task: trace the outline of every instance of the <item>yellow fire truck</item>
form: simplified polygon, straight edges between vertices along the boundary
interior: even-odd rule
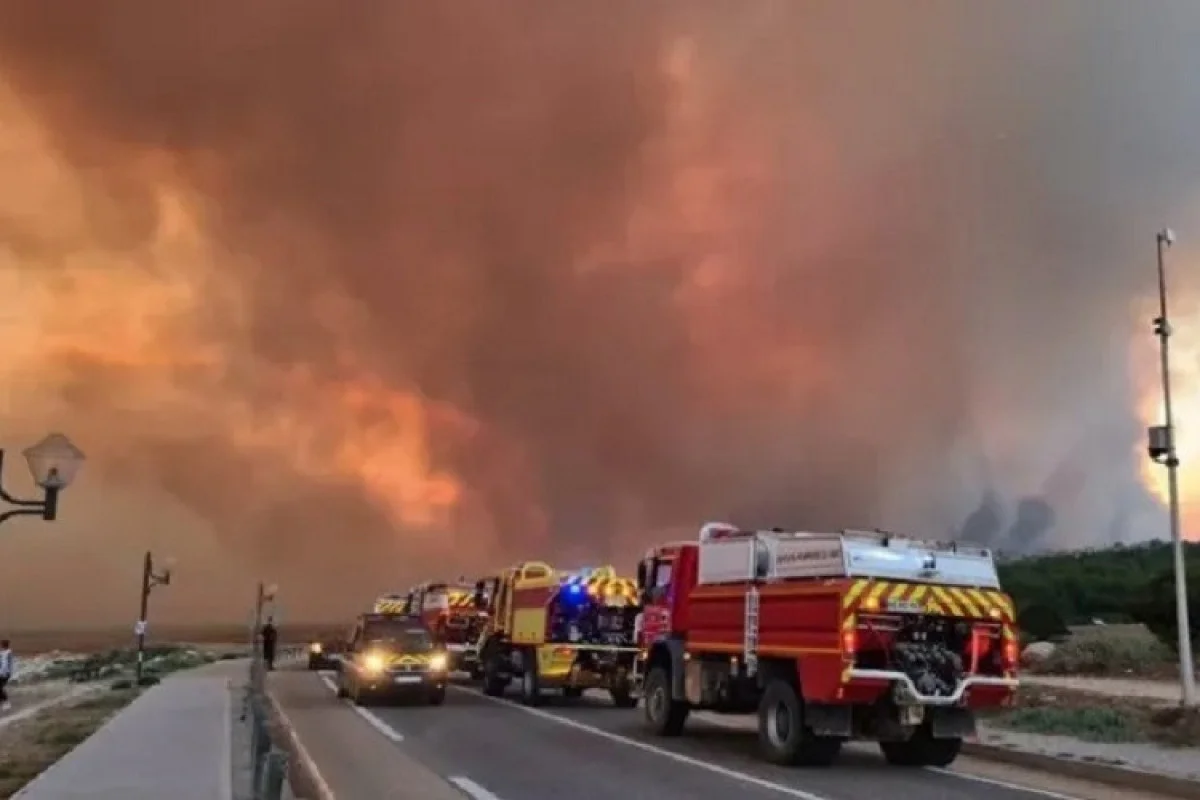
[[[543,688],[560,689],[565,697],[579,697],[587,689],[607,689],[617,707],[632,707],[638,704],[632,690],[632,666],[638,652],[635,640],[636,619],[640,610],[636,581],[618,577],[613,567],[587,568],[562,572],[543,562],[524,562],[491,579],[478,582],[475,592],[475,607],[488,610],[487,621],[479,646],[485,694],[500,696],[514,678],[519,679],[523,704],[538,705]]]

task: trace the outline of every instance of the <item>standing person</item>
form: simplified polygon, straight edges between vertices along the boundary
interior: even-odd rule
[[[261,630],[262,654],[265,661],[268,671],[273,671],[276,653],[277,631],[273,623],[273,617],[268,617],[266,623]]]
[[[4,639],[0,641],[0,710],[7,711],[11,709],[11,704],[7,692],[7,686],[13,675],[15,663],[9,640]]]

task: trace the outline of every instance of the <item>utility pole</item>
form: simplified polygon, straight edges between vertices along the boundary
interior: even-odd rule
[[[1165,266],[1165,252],[1174,244],[1175,236],[1169,228],[1157,233],[1157,271],[1160,315],[1154,320],[1154,331],[1160,342],[1161,377],[1163,401],[1163,424],[1149,429],[1149,452],[1152,459],[1167,468],[1170,528],[1173,547],[1179,659],[1183,706],[1190,708],[1196,706],[1196,690],[1190,630],[1184,539],[1182,535],[1178,481],[1179,461],[1176,448],[1170,378],[1169,341],[1172,332],[1169,320]]]
[[[135,685],[140,685],[143,677],[144,652],[146,635],[149,599],[152,591],[156,586],[165,586],[170,584],[171,576],[170,559],[166,568],[160,573],[155,573],[152,554],[149,550],[144,555],[141,581],[139,617],[135,627],[136,645]]]

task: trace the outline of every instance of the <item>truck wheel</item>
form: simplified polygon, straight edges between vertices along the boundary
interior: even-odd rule
[[[335,687],[336,685],[336,696],[340,699],[344,699],[348,697],[349,693],[347,690],[343,676],[339,674],[336,680]]]
[[[839,738],[815,736],[804,724],[803,701],[793,685],[786,680],[774,679],[768,685],[760,701],[758,713],[759,742],[763,756],[769,762],[782,765],[827,766],[835,761],[840,751],[842,742]]]
[[[438,706],[444,703],[446,696],[446,689],[444,686],[431,689],[428,691],[427,700],[429,705]]]
[[[667,737],[679,736],[682,732],[690,707],[684,702],[674,700],[671,695],[670,674],[666,668],[659,666],[653,668],[647,676],[645,684],[645,704],[644,717],[647,728],[656,735]]]
[[[632,693],[628,683],[611,689],[610,694],[615,707],[625,709],[634,708],[638,705],[638,700]]]
[[[571,699],[576,699],[581,698],[584,690],[581,687],[567,686],[562,689],[564,698]]]
[[[523,670],[521,678],[521,691],[520,695],[522,704],[528,706],[535,706],[540,705],[542,700],[540,682],[537,667],[536,656],[526,653],[522,661]]]
[[[478,681],[484,679],[486,673],[480,664],[476,663],[471,665],[469,672],[471,679]]]
[[[483,665],[483,691],[485,695],[493,697],[502,697],[510,681],[501,671],[499,654],[494,652],[487,655]]]
[[[932,737],[929,725],[921,725],[907,741],[883,741],[878,744],[887,762],[893,766],[914,767],[930,766],[937,767],[947,767],[955,761],[961,749],[962,739],[957,737],[940,739]]]

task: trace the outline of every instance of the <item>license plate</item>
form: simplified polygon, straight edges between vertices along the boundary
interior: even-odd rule
[[[924,610],[921,603],[908,600],[892,600],[887,603],[888,610],[898,613],[906,613],[921,614]]]
[[[407,675],[409,676],[396,676],[393,681],[398,684],[415,684],[421,682],[422,678],[419,676]]]

